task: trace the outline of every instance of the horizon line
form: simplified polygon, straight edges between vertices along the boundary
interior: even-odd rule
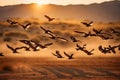
[[[44,4],[32,3],[22,3],[14,4],[4,5],[0,5],[0,7],[10,6],[21,5],[27,5],[32,4],[45,5],[58,5],[63,6],[76,5],[86,5],[99,4],[106,2],[112,2],[110,1],[105,1],[103,2],[102,2],[98,3],[100,2],[95,2],[87,4],[60,4],[50,3]],[[118,0],[118,1],[119,1],[120,0]]]

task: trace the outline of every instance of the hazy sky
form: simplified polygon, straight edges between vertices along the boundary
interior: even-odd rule
[[[53,4],[59,4],[63,5],[72,4],[85,4],[96,3],[94,2],[99,3],[105,1],[111,1],[109,0],[0,0],[0,6],[9,5],[18,4],[25,3],[23,4],[29,3],[33,3],[46,4],[52,3]]]

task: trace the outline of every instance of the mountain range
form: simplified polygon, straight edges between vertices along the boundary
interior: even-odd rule
[[[101,3],[95,3],[87,5],[80,4],[78,5],[62,5],[48,4],[40,6],[38,6],[38,5],[34,3],[30,4],[26,4],[12,5],[4,6],[0,6],[0,19],[9,18],[9,17],[26,18],[32,17],[37,18],[44,19],[44,16],[45,14],[56,18],[59,19],[70,19],[85,20],[102,21],[114,22],[115,21],[120,21],[120,2],[119,0],[115,0],[113,1],[108,1]]]

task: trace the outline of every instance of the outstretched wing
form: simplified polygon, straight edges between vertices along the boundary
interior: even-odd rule
[[[74,32],[82,34],[86,33],[85,32],[75,31]]]
[[[42,30],[46,31],[46,29],[41,26],[40,27]]]
[[[48,43],[43,46],[49,46],[53,44],[54,43]]]
[[[93,24],[93,21],[92,21],[88,24],[91,25]]]
[[[56,37],[59,39],[63,41],[66,41],[67,43],[68,40],[64,38],[60,37]]]
[[[31,23],[30,23],[26,24],[27,25],[23,28],[26,30],[31,26]]]
[[[7,44],[6,45],[7,47],[13,51],[14,51],[14,48],[13,48]]]
[[[49,16],[45,15],[43,16],[50,20],[51,18]]]
[[[64,54],[68,57],[70,57],[70,55],[68,55],[65,51]]]
[[[52,53],[54,56],[58,56],[56,54]]]
[[[72,36],[70,36],[70,38],[72,41],[76,41],[76,38]]]

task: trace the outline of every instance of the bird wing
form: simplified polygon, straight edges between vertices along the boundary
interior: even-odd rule
[[[27,30],[31,25],[31,23],[28,23],[28,25],[27,23],[25,27],[24,25],[24,29]]]
[[[46,29],[41,26],[40,27],[42,30],[46,31]]]
[[[73,41],[77,40],[74,38],[76,37],[71,36],[70,35],[70,39]]]
[[[54,56],[58,56],[56,54],[52,53]]]
[[[70,55],[68,55],[65,51],[64,54],[68,57],[70,57]]]
[[[13,52],[14,50],[14,48],[13,48],[7,44],[6,44],[8,48],[12,50]]]
[[[49,46],[53,44],[54,43],[48,43],[43,46]]]
[[[86,33],[85,32],[75,31],[74,32],[82,34]]]
[[[56,37],[59,39],[65,41],[69,41],[67,39],[60,37]]]
[[[44,15],[46,18],[50,20],[52,18],[48,17],[50,16]]]
[[[11,23],[13,22],[9,19],[5,20],[9,23]]]
[[[93,24],[93,21],[92,21],[88,24],[91,25]]]

